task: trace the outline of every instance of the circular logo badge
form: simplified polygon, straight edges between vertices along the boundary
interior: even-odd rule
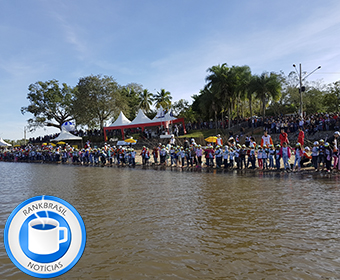
[[[52,196],[36,196],[25,201],[15,208],[6,222],[4,234],[4,242],[7,253],[13,263],[22,271],[31,276],[41,278],[51,278],[63,274],[72,268],[80,258],[85,248],[86,238],[86,232],[84,223],[81,217],[74,207],[67,202],[59,198]]]

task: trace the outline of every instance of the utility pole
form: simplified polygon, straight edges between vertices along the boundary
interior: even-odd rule
[[[26,147],[26,126],[24,126],[24,144]]]
[[[300,115],[302,119],[303,117],[303,103],[302,88],[302,67],[300,62],[299,67],[299,77],[300,91],[299,89],[300,93]]]
[[[300,102],[300,115],[303,119],[303,92],[305,91],[305,87],[303,86],[302,85],[302,81],[306,79],[309,76],[316,71],[322,67],[320,66],[319,66],[311,72],[303,77],[302,76],[302,66],[300,62],[299,67],[299,71],[298,71],[296,66],[294,63],[293,66],[298,75],[299,79],[299,84]]]

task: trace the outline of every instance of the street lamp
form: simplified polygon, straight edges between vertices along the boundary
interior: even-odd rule
[[[308,74],[306,74],[302,79],[302,67],[300,62],[299,67],[299,71],[298,71],[296,66],[294,63],[293,66],[299,77],[299,83],[300,101],[300,115],[303,119],[303,105],[302,92],[306,91],[304,86],[302,86],[302,81],[306,79],[309,76],[316,71],[322,67],[320,66],[319,66],[311,72]]]
[[[26,136],[27,128],[28,127],[24,126],[24,144],[26,147]]]

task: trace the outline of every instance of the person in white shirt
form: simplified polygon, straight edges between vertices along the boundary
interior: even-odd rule
[[[273,143],[272,139],[270,135],[268,135],[267,131],[264,131],[264,134],[261,139],[261,146],[262,148],[269,147],[271,145],[273,145]]]
[[[220,134],[218,134],[217,137],[216,142],[216,146],[222,146],[223,145],[223,141]]]

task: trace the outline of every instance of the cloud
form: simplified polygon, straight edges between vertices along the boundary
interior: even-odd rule
[[[76,51],[77,57],[80,61],[85,61],[91,59],[92,52],[89,48],[89,43],[83,38],[86,34],[85,30],[78,25],[71,22],[71,20],[67,20],[67,17],[56,11],[58,10],[54,10],[50,12],[52,17],[57,23],[61,28],[63,39],[67,44],[71,45],[74,50]]]

